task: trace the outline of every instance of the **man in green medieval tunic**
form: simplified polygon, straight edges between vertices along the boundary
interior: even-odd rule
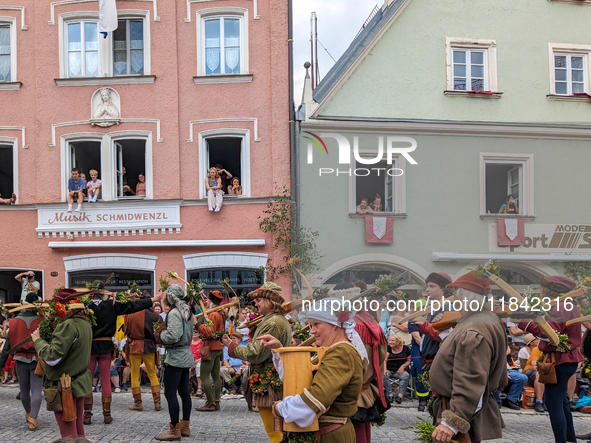
[[[285,300],[281,295],[281,288],[273,282],[267,282],[260,288],[248,294],[248,298],[255,300],[255,305],[264,318],[255,330],[252,342],[245,346],[240,346],[231,340],[227,335],[223,335],[222,342],[228,349],[229,357],[242,359],[251,363],[252,377],[256,378],[256,374],[263,374],[273,367],[271,350],[263,347],[257,338],[263,335],[269,335],[275,337],[283,347],[291,346],[291,326],[284,316],[285,312],[282,306]],[[283,391],[276,391],[269,385],[268,390],[264,395],[257,394],[257,389],[253,389],[253,406],[257,406],[266,431],[272,443],[279,443],[282,439],[282,434],[273,430],[273,419],[271,407],[275,401],[281,400]]]

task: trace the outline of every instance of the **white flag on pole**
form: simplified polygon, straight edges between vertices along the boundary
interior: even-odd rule
[[[111,32],[117,29],[118,25],[116,2],[116,0],[99,0],[99,22],[98,31],[102,33],[103,32]]]

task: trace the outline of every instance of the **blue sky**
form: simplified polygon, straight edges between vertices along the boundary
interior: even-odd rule
[[[305,75],[304,63],[310,60],[310,15],[315,10],[318,20],[318,38],[334,58],[336,61],[347,48],[375,6],[383,7],[383,0],[293,0],[294,64],[294,92],[296,107],[301,101],[303,82]],[[320,74],[321,80],[333,65],[333,61],[319,43],[318,51]]]

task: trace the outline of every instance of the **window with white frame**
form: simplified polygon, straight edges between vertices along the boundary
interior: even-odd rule
[[[144,24],[142,19],[127,19],[118,21],[118,27],[113,34],[113,72],[114,76],[129,75],[144,75]]]
[[[554,79],[555,93],[558,95],[572,95],[578,93],[584,93],[588,92],[587,69],[587,56],[584,54],[566,54],[554,53]]]
[[[62,78],[112,77],[135,76],[146,76],[150,74],[149,34],[149,26],[148,13],[143,11],[118,11],[119,18],[118,27],[115,31],[107,33],[107,39],[98,33],[98,14],[90,13],[67,13],[59,17],[63,27],[62,63],[60,70]]]
[[[16,192],[15,187],[15,178],[14,174],[15,168],[14,145],[10,144],[0,144],[0,197],[5,198],[10,198],[13,192]]]
[[[533,215],[533,155],[504,155],[493,154],[481,156],[483,175],[482,181],[483,198],[481,210],[485,214],[497,214],[504,213],[516,215]],[[507,207],[507,211],[502,210]]]
[[[203,18],[203,40],[204,46],[203,57],[204,75],[226,74],[239,74],[243,73],[243,50],[244,44],[242,20],[242,16],[215,16]]]
[[[232,185],[233,179],[238,178],[238,183],[242,188],[242,195],[237,197],[246,197],[250,196],[250,161],[249,144],[250,134],[249,130],[232,129],[216,130],[206,131],[199,134],[200,144],[200,182],[200,194],[201,198],[206,198],[205,184],[205,180],[211,167],[220,167],[228,172],[231,177],[224,173],[222,179],[222,185],[225,181],[226,188],[224,190],[227,194],[227,186]]]
[[[372,165],[365,164],[355,161],[355,169],[352,175],[354,182],[354,212],[359,208],[362,199],[367,199],[367,206],[376,212],[393,213],[400,213],[400,199],[399,195],[400,179],[403,174],[399,165],[401,159],[394,157],[391,165],[384,160]],[[361,158],[366,158],[362,154]]]
[[[16,82],[16,35],[14,23],[14,19],[9,22],[5,21],[0,21],[0,82]]]
[[[476,39],[454,38],[449,37],[446,39],[447,47],[447,90],[460,92],[483,91],[498,92],[496,57],[496,44],[495,40]]]
[[[66,59],[67,67],[66,69],[67,77],[99,77],[99,45],[98,22],[95,20],[80,20],[66,23],[66,34],[65,32],[67,53]]]
[[[80,176],[84,175],[87,182],[91,180],[90,171],[95,170],[102,185],[99,199],[104,201],[151,198],[151,191],[152,187],[147,180],[152,180],[147,150],[148,139],[141,137],[127,137],[115,138],[108,135],[82,140],[73,139],[67,142],[66,151],[69,162],[68,166],[64,172],[66,176],[66,183],[72,168],[78,169]]]
[[[453,89],[460,91],[488,91],[488,79],[486,62],[487,58],[487,50],[465,49],[453,48]]]

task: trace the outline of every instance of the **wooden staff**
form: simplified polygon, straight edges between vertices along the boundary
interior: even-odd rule
[[[310,346],[314,344],[315,344],[316,339],[315,336],[312,336],[306,340],[299,345],[297,346],[299,347],[303,347]]]
[[[407,322],[416,318],[423,316],[428,313],[430,313],[431,307],[433,303],[430,303],[424,307],[420,310],[416,311],[408,316],[403,318],[403,322]],[[454,298],[453,294],[452,296],[448,297],[444,299],[444,303],[447,302],[452,302]],[[443,302],[441,307],[442,309],[443,307]]]
[[[312,300],[312,295],[309,295],[302,299],[298,299],[288,302],[287,302],[282,305],[285,311],[288,312],[302,305],[305,300]],[[258,325],[262,321],[264,317],[262,316],[254,319],[239,326],[238,328],[250,328]]]
[[[558,303],[563,301],[567,299],[568,298],[577,298],[582,296],[586,294],[591,288],[591,287],[587,287],[583,286],[568,292],[569,293],[561,294],[559,298]],[[555,306],[557,303],[555,299],[550,303],[550,306]]]
[[[516,298],[518,306],[522,303],[524,299],[522,295],[520,294],[507,283],[499,277],[486,271],[487,277],[508,296]],[[542,316],[538,315],[534,315],[533,322],[537,324],[540,329],[544,332],[552,346],[557,346],[560,341],[557,334]]]
[[[567,321],[566,323],[566,326],[571,326],[569,325],[577,324],[585,322],[590,322],[591,320],[591,315],[588,315],[580,317]]]
[[[229,303],[212,308],[206,311],[203,311],[210,315],[212,312],[216,312],[224,309],[239,305],[241,301],[237,300],[236,300]],[[196,318],[203,316],[203,312],[195,315]]]

